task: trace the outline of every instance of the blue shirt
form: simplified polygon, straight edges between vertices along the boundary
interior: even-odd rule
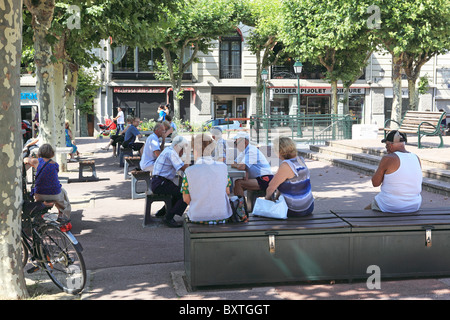
[[[168,146],[170,147],[165,148],[156,160],[154,164],[153,175],[158,175],[171,180],[176,176],[177,171],[181,169],[184,165],[183,161],[172,147],[173,146]]]
[[[249,144],[244,151],[239,154],[236,159],[235,162],[239,164],[245,164],[250,179],[254,179],[254,178],[266,175],[273,175],[271,169],[270,165],[262,152],[258,148],[253,145]]]
[[[134,143],[136,138],[136,136],[140,134],[139,130],[133,125],[130,125],[125,134],[124,141],[124,143],[129,144]]]

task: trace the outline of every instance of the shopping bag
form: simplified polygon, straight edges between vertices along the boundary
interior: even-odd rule
[[[287,219],[288,206],[287,205],[284,196],[281,195],[276,201],[267,200],[262,198],[257,198],[254,206],[252,214],[256,216],[278,219]]]

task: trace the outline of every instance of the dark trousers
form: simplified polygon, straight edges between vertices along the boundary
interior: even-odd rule
[[[166,212],[165,219],[169,221],[173,219],[174,215],[182,216],[187,207],[187,205],[183,200],[181,191],[179,186],[178,186],[170,180],[164,178],[159,176],[153,176],[151,183],[151,188],[154,194],[168,194],[172,195],[172,207],[170,211]]]

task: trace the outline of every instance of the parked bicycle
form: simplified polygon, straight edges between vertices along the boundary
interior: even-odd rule
[[[81,245],[70,231],[72,227],[70,220],[60,217],[56,214],[49,212],[51,207],[41,202],[33,202],[26,190],[26,179],[25,177],[23,186],[24,194],[24,200],[22,212],[22,261],[24,268],[29,261],[33,265],[26,272],[31,273],[43,269],[54,283],[58,287],[65,292],[74,295],[80,293],[84,288],[86,281],[86,269],[83,257],[81,253],[83,249]],[[26,178],[26,170],[23,174]]]

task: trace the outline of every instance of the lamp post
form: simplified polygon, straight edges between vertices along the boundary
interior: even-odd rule
[[[265,100],[266,96],[266,81],[268,78],[268,71],[265,69],[264,68],[261,72],[261,78],[263,82],[263,89],[264,87],[263,96],[263,115],[266,116],[267,116],[266,111],[266,104]]]
[[[267,121],[266,102],[266,81],[268,78],[268,71],[265,69],[264,68],[261,72],[261,78],[263,82],[263,89],[264,87],[263,94],[263,114],[265,122]],[[265,125],[266,129],[268,129],[268,125]]]
[[[300,61],[296,61],[294,64],[294,71],[297,76],[297,136],[301,138],[302,137],[302,133],[300,123],[300,73],[301,75],[303,65],[302,64]]]

